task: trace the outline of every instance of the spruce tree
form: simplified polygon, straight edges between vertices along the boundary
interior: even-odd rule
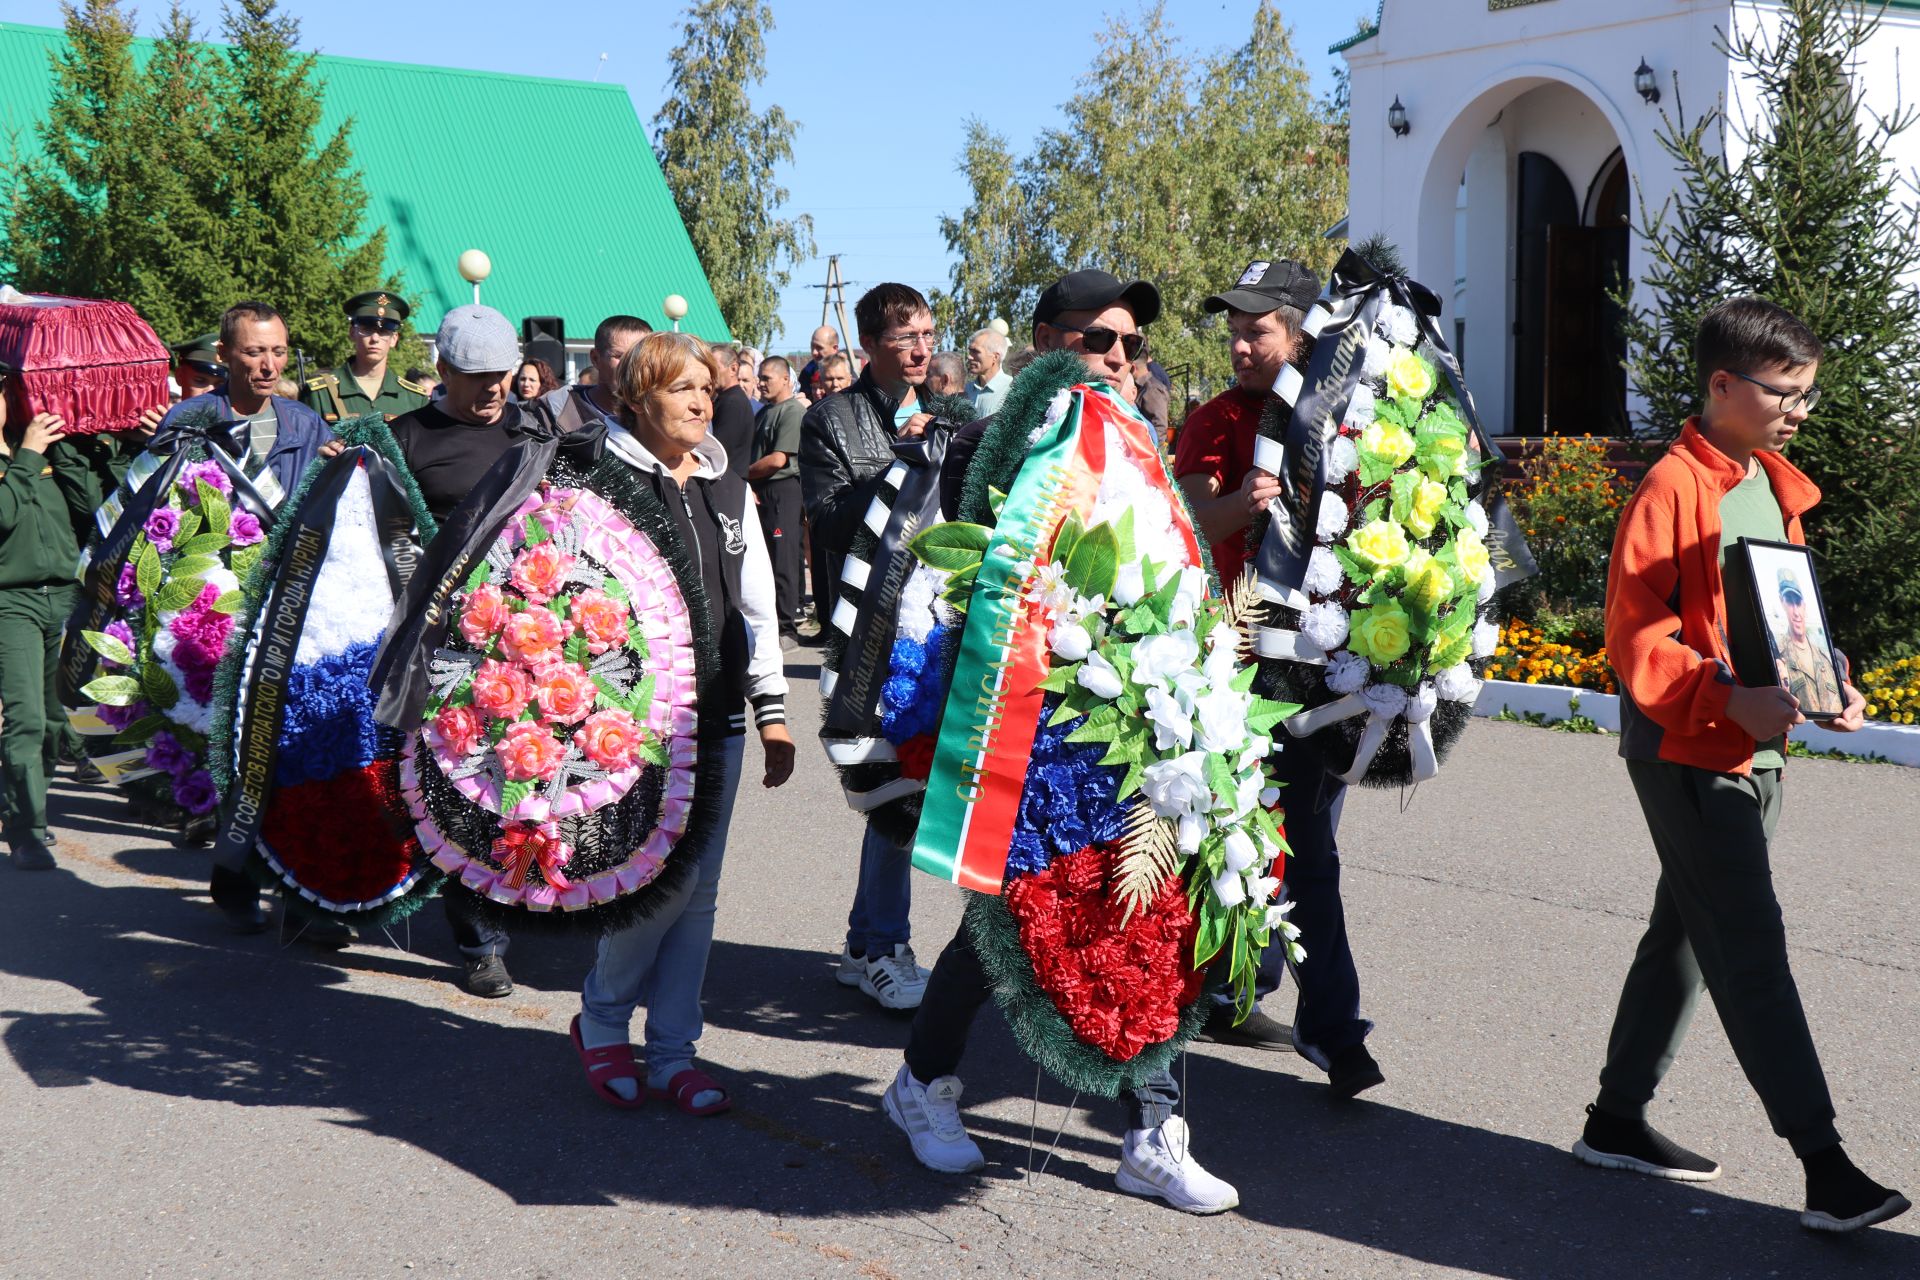
[[[671,53],[669,94],[654,120],[656,158],[730,331],[739,340],[768,346],[782,329],[778,316],[780,290],[790,277],[786,267],[813,256],[811,217],[781,218],[776,215],[789,193],[774,181],[775,166],[791,161],[796,124],[776,105],[756,113],[748,91],[763,79],[766,56],[765,33],[773,29],[772,9],[764,0],[698,0],[686,9],[681,42]]]
[[[1730,120],[1722,109],[1669,121],[1659,138],[1685,180],[1677,199],[1643,220],[1642,240],[1651,262],[1642,275],[1652,301],[1628,312],[1629,376],[1649,407],[1643,427],[1655,439],[1669,438],[1700,405],[1690,345],[1700,316],[1721,300],[1751,294],[1767,297],[1802,318],[1827,347],[1816,378],[1824,396],[1786,453],[1821,488],[1824,499],[1805,520],[1836,642],[1862,666],[1920,648],[1920,428],[1913,388],[1920,377],[1920,297],[1912,282],[1920,273],[1920,211],[1889,159],[1890,143],[1915,120],[1910,108],[1888,118],[1864,110],[1851,71],[1879,23],[1854,0],[1785,0],[1778,30],[1738,30],[1722,37],[1737,73],[1749,79],[1757,108],[1750,122]]]

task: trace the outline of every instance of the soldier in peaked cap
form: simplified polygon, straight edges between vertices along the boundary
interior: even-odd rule
[[[216,330],[170,345],[174,359],[174,379],[180,390],[181,398],[185,399],[216,390],[226,381],[226,371],[217,350],[219,334]]]
[[[388,367],[388,359],[411,308],[402,297],[375,289],[352,296],[343,303],[353,352],[346,364],[307,380],[298,395],[301,402],[319,411],[329,424],[377,411],[388,421],[426,405],[429,398],[426,389],[401,377]]]

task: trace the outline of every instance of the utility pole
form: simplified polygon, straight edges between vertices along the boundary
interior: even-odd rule
[[[851,361],[852,343],[846,315],[845,284],[838,265],[839,254],[829,255],[826,283],[812,287],[823,288],[823,304],[820,324],[824,326],[828,323],[829,309],[836,316],[842,351],[848,352]]]

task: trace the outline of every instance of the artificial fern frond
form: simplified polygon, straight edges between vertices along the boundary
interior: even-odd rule
[[[1152,900],[1166,880],[1177,873],[1183,860],[1173,823],[1158,816],[1142,797],[1129,806],[1114,868],[1114,895],[1125,908],[1121,927],[1129,922],[1134,911]]]

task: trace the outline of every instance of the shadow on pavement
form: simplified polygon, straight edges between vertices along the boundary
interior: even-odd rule
[[[798,1217],[882,1216],[901,1231],[940,1230],[914,1218],[1018,1178],[1029,1161],[1027,1109],[983,1116],[982,1102],[1029,1095],[1033,1072],[994,1013],[980,1017],[966,1066],[968,1118],[991,1163],[984,1179],[945,1179],[921,1170],[879,1110],[871,1054],[903,1044],[907,1024],[876,1017],[859,993],[835,985],[819,953],[721,942],[715,945],[706,1002],[714,1027],[810,1045],[807,1074],[763,1071],[735,1037],[709,1038],[713,1066],[737,1099],[731,1116],[698,1121],[657,1103],[636,1113],[609,1112],[584,1087],[560,1017],[533,1003],[507,1007],[506,1025],[471,1015],[485,1006],[454,986],[453,947],[436,906],[415,917],[412,955],[367,942],[337,957],[226,934],[211,909],[195,904],[204,858],[168,850],[132,850],[120,861],[178,881],[102,888],[62,872],[13,882],[0,900],[0,969],[68,985],[91,999],[85,1014],[6,1011],[5,1048],[40,1089],[103,1083],[173,1097],[345,1111],[336,1123],[412,1144],[529,1205],[600,1205],[631,1201],[758,1210]],[[1787,1207],[1580,1168],[1561,1146],[1434,1119],[1375,1101],[1335,1108],[1302,1064],[1270,1054],[1256,1066],[1211,1049],[1188,1058],[1189,1109],[1200,1159],[1240,1187],[1247,1220],[1362,1244],[1421,1263],[1504,1277],[1596,1275],[1920,1274],[1920,1238],[1881,1231],[1835,1242],[1806,1237]],[[1063,1138],[1048,1171],[1070,1182],[1109,1192],[1122,1114],[1112,1102],[1081,1099],[1083,1127]],[[515,975],[533,991],[575,991],[592,954],[589,938],[525,937],[513,952]],[[348,967],[436,985],[430,998],[418,1002],[347,987]],[[1043,1154],[1061,1120],[1062,1090],[1045,1085],[1035,1141]]]

